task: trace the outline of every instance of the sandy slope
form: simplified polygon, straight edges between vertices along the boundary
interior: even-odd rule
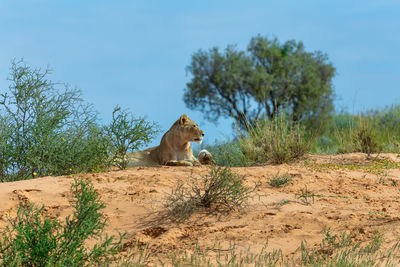
[[[319,243],[323,237],[321,233],[324,227],[329,227],[335,233],[347,232],[354,235],[354,240],[367,241],[378,231],[384,233],[384,248],[391,246],[400,239],[400,169],[396,167],[388,169],[367,169],[373,162],[366,159],[365,154],[355,154],[324,156],[310,156],[307,160],[288,165],[272,165],[243,168],[233,168],[233,171],[246,176],[248,185],[261,184],[245,212],[233,212],[229,214],[196,214],[183,224],[173,223],[166,217],[165,198],[178,181],[187,181],[190,175],[198,175],[207,173],[208,167],[136,167],[125,170],[83,175],[90,178],[107,206],[104,211],[109,221],[107,233],[127,232],[127,245],[138,240],[149,245],[154,256],[159,257],[169,253],[191,248],[196,244],[205,249],[213,249],[216,245],[223,250],[235,243],[238,250],[248,250],[258,253],[269,239],[268,249],[281,248],[286,255],[297,253],[302,240],[306,240],[310,247]],[[6,225],[8,217],[15,215],[15,207],[21,202],[44,204],[51,215],[63,218],[71,212],[69,201],[69,188],[74,176],[66,177],[46,177],[33,180],[0,184],[0,229]],[[269,185],[269,178],[278,173],[291,175],[293,179],[290,185],[280,188],[274,188]],[[317,195],[308,206],[295,195],[307,186],[308,190]],[[396,154],[386,154],[378,156],[400,162]]]

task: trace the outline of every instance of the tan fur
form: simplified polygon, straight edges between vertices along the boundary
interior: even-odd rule
[[[160,145],[146,150],[132,153],[128,156],[128,166],[155,166],[159,165],[180,166],[198,166],[202,164],[194,157],[190,143],[191,142],[196,142],[201,143],[204,135],[203,131],[199,128],[197,124],[190,119],[186,114],[183,114],[171,127],[163,136],[161,140]]]
[[[150,151],[146,150],[142,151],[139,151],[131,153],[128,153],[127,156],[128,162],[127,167],[142,166],[146,166],[150,167],[155,166],[159,166],[160,164],[151,159],[150,155]]]
[[[189,142],[201,142],[204,135],[203,131],[199,128],[197,124],[190,119],[186,114],[183,114],[171,127],[164,135],[161,140],[160,145],[150,152],[150,157],[155,161],[162,165],[183,166],[191,166],[200,165],[200,163],[193,155],[192,149]]]
[[[208,151],[204,149],[200,151],[198,157],[199,162],[203,165],[216,165],[216,163],[212,157],[211,153]]]

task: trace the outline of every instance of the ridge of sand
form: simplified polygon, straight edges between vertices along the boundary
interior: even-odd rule
[[[119,232],[127,232],[127,244],[138,241],[147,244],[155,257],[161,257],[169,253],[191,248],[197,244],[203,248],[213,248],[217,245],[221,248],[227,248],[234,243],[238,249],[247,250],[258,253],[268,239],[268,250],[281,248],[285,255],[297,254],[301,241],[306,240],[309,246],[315,246],[321,242],[323,228],[329,228],[336,233],[344,232],[353,233],[357,241],[367,241],[378,231],[384,234],[383,248],[388,248],[400,239],[400,168],[385,169],[383,173],[375,173],[358,168],[327,168],[328,165],[346,164],[350,166],[357,164],[362,166],[370,163],[364,154],[354,153],[344,155],[312,155],[305,161],[289,164],[233,168],[232,171],[247,176],[246,184],[251,186],[260,183],[257,193],[250,201],[250,205],[245,212],[233,212],[229,214],[196,214],[184,223],[174,223],[167,218],[164,205],[166,196],[176,185],[179,181],[189,181],[190,174],[196,176],[208,173],[208,167],[136,167],[121,171],[115,171],[80,175],[90,179],[106,205],[103,211],[108,220],[107,233],[115,235]],[[69,200],[69,189],[74,175],[59,177],[46,177],[30,180],[0,184],[0,229],[6,225],[9,217],[14,217],[18,203],[27,202],[45,206],[50,215],[63,219],[72,212]],[[290,175],[293,179],[290,184],[281,188],[274,188],[269,185],[269,179],[277,173]],[[297,195],[306,185],[308,190],[316,195],[310,205],[305,205]],[[400,161],[396,154],[381,154],[379,158],[389,158],[393,161]]]

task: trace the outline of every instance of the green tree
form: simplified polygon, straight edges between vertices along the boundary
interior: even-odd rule
[[[101,168],[107,164],[108,150],[108,144],[97,123],[96,112],[80,98],[80,91],[69,88],[66,84],[56,84],[47,78],[51,71],[32,68],[28,66],[22,61],[12,63],[9,79],[10,83],[9,90],[0,95],[0,181],[7,181],[20,180],[47,175],[56,175]]]
[[[192,79],[187,85],[184,95],[184,101],[189,108],[203,111],[207,120],[216,121],[220,116],[233,118],[242,128],[247,129],[249,124],[265,116],[272,119],[280,112],[288,113],[292,120],[305,122],[314,126],[318,126],[330,116],[333,110],[333,98],[332,79],[335,73],[335,69],[329,61],[327,56],[319,51],[311,52],[306,52],[302,43],[291,40],[281,44],[277,39],[269,40],[264,37],[258,36],[251,39],[247,51],[241,51],[230,45],[222,53],[215,47],[207,51],[200,50],[193,55],[191,64],[186,68],[192,75]]]

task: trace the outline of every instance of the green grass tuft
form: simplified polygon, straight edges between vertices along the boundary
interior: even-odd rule
[[[290,183],[292,179],[292,177],[288,174],[279,175],[279,173],[273,175],[271,179],[269,180],[269,184],[273,187],[281,187],[286,185]]]
[[[120,251],[123,235],[122,235],[115,241],[115,237],[103,236],[103,232],[106,225],[106,218],[100,212],[105,206],[92,186],[89,182],[82,179],[76,179],[71,186],[72,197],[71,201],[74,208],[73,216],[68,216],[64,224],[56,218],[49,217],[45,212],[44,207],[38,208],[30,204],[22,204],[19,206],[16,218],[9,219],[9,224],[2,233],[0,239],[0,263],[4,266],[82,266],[89,264],[93,265],[100,264],[105,264],[114,260],[114,256]],[[97,240],[96,244],[92,246],[87,246],[86,240]]]
[[[252,165],[260,163],[264,163],[268,161],[274,164],[279,164],[291,162],[304,156],[309,152],[311,144],[306,137],[305,128],[291,121],[284,115],[280,115],[280,116],[271,121],[267,120],[259,121],[249,130],[247,134],[240,139],[240,143],[242,151],[246,158],[248,165]]]

